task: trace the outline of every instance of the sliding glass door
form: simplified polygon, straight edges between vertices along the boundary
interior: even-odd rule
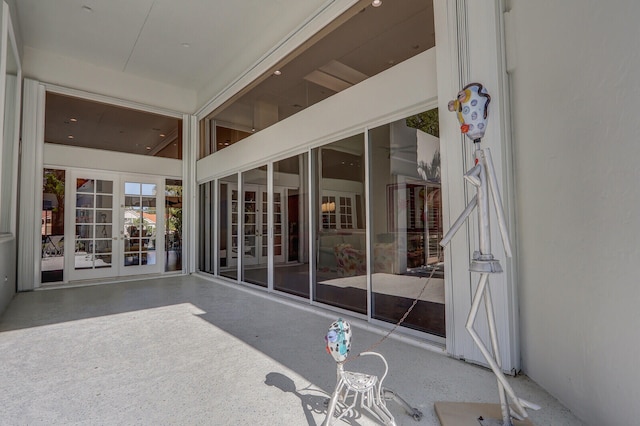
[[[372,320],[396,324],[416,301],[415,307],[403,322],[402,326],[442,338],[446,336],[444,292],[444,255],[439,243],[443,236],[439,141],[436,110],[432,110],[368,130],[368,134],[361,133],[273,163],[219,179],[219,275],[240,281],[301,297],[315,303],[362,315]],[[368,180],[365,175],[367,167],[370,171]]]
[[[370,193],[377,195],[371,197],[372,250],[371,301],[371,317],[385,322],[396,323],[410,307],[415,299],[420,296],[415,307],[404,322],[404,326],[445,338],[444,269],[444,253],[438,242],[442,239],[442,213],[440,169],[440,147],[437,129],[437,110],[432,110],[369,130],[371,165]]]
[[[316,263],[313,300],[326,304],[367,315],[367,264],[365,206],[365,173],[364,134],[357,135],[314,149],[312,159],[315,167],[314,180],[314,199]]]

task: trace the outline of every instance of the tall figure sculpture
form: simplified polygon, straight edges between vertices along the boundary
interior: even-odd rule
[[[489,274],[502,273],[499,260],[495,259],[491,251],[489,212],[490,198],[493,203],[506,255],[511,258],[511,248],[495,171],[489,149],[481,149],[481,140],[485,133],[490,97],[482,85],[478,83],[471,83],[458,93],[457,99],[449,103],[449,111],[456,111],[461,125],[461,131],[475,143],[475,166],[463,176],[467,181],[477,188],[477,193],[440,242],[445,247],[477,206],[479,239],[477,247],[468,270],[480,273],[479,283],[474,295],[466,324],[466,328],[497,378],[502,412],[502,421],[490,420],[480,421],[484,425],[493,425],[512,426],[511,417],[522,420],[527,417],[526,408],[537,409],[541,407],[517,397],[501,370],[501,360],[489,283]],[[482,299],[484,299],[492,351],[489,350],[474,328],[474,324]],[[514,408],[512,413],[509,404],[509,397]]]

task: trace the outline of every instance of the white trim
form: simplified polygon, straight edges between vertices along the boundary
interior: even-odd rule
[[[183,217],[182,230],[183,240],[182,251],[182,272],[188,274],[196,271],[197,248],[198,240],[196,236],[197,225],[198,201],[197,197],[198,193],[198,187],[195,181],[195,167],[199,133],[195,116],[185,114],[183,117],[183,144],[182,158],[183,200],[183,209],[182,213]],[[183,244],[186,240],[188,244]]]
[[[174,178],[181,178],[183,174],[183,161],[175,159],[101,150],[50,143],[44,143],[43,153],[45,162],[57,168],[63,167],[82,168],[112,172],[129,173],[136,173],[148,175],[163,176]]]
[[[20,149],[20,124],[22,107],[21,103],[22,99],[22,66],[12,20],[6,3],[3,5],[7,6],[6,14],[4,11],[2,16],[9,15],[7,22],[8,37],[7,40],[7,49],[11,48],[11,52],[14,56],[17,68],[16,79],[16,84],[14,88],[14,102],[12,105],[14,112],[13,117],[14,121],[12,124],[14,128],[13,133],[13,148],[11,194],[11,198],[10,202],[13,207],[11,211],[11,216],[9,226],[10,232],[15,236],[17,232],[17,218],[18,192],[19,151]],[[9,123],[2,123],[5,126]]]
[[[364,158],[365,162],[364,189],[362,196],[365,197],[365,248],[367,248],[366,255],[366,303],[367,321],[371,321],[373,317],[372,312],[372,283],[373,261],[371,214],[371,187],[370,166],[372,157],[369,134],[369,127],[365,127],[364,132]]]
[[[18,291],[30,291],[40,286],[40,273],[41,239],[40,235],[42,203],[42,191],[33,188],[41,188],[43,176],[43,166],[44,112],[45,89],[39,82],[29,79],[25,79],[24,84],[23,126],[22,142],[20,187],[20,219],[18,265]]]
[[[273,161],[267,162],[267,185],[266,187],[267,195],[267,268],[268,273],[267,280],[267,285],[268,291],[273,292],[274,278],[274,259],[275,255],[274,244],[275,240],[274,235],[275,217],[273,167]],[[281,202],[281,210],[280,214],[281,220],[281,252],[284,257],[285,245],[284,232],[282,222],[282,218],[286,217],[283,205],[285,200],[281,192],[280,204]],[[259,242],[256,242],[256,246],[260,245],[260,252],[262,249],[262,236]],[[261,224],[261,220],[256,220],[256,224]],[[256,198],[261,201],[262,196]],[[258,219],[258,213],[255,218]]]

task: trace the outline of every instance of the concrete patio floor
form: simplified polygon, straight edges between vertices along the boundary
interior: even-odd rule
[[[194,276],[178,276],[17,294],[0,320],[0,425],[321,425],[326,409],[323,404],[335,385],[335,362],[324,350],[324,334],[337,315],[239,286],[219,283]],[[439,425],[433,406],[435,401],[499,402],[494,374],[487,370],[391,337],[375,349],[386,357],[391,371],[384,383],[425,414],[418,423],[392,402],[388,404],[399,425]],[[519,396],[542,406],[540,411],[529,413],[534,425],[582,425],[566,408],[527,377],[521,376],[509,379]],[[347,318],[354,327],[354,354],[364,350],[382,337],[363,322]],[[377,424],[366,416],[353,416],[342,424],[363,425]],[[363,359],[354,360],[352,369],[367,371],[373,367]]]

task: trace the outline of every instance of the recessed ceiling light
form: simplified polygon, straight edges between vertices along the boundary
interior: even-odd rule
[[[82,9],[83,11],[88,12],[93,12],[93,10],[90,6],[84,5],[83,4]]]
[[[277,76],[281,75],[283,73],[279,70],[275,70],[273,74]]]
[[[146,150],[151,150],[151,147],[150,146],[146,146]]]
[[[70,118],[69,122],[70,121],[72,122],[76,122],[79,121],[75,118]]]
[[[382,0],[373,0],[371,4],[372,4],[373,7],[378,7],[382,5]]]
[[[72,135],[68,135],[68,139],[74,139],[74,136]]]
[[[159,135],[160,137],[164,137],[167,136],[163,133],[160,133]]]

